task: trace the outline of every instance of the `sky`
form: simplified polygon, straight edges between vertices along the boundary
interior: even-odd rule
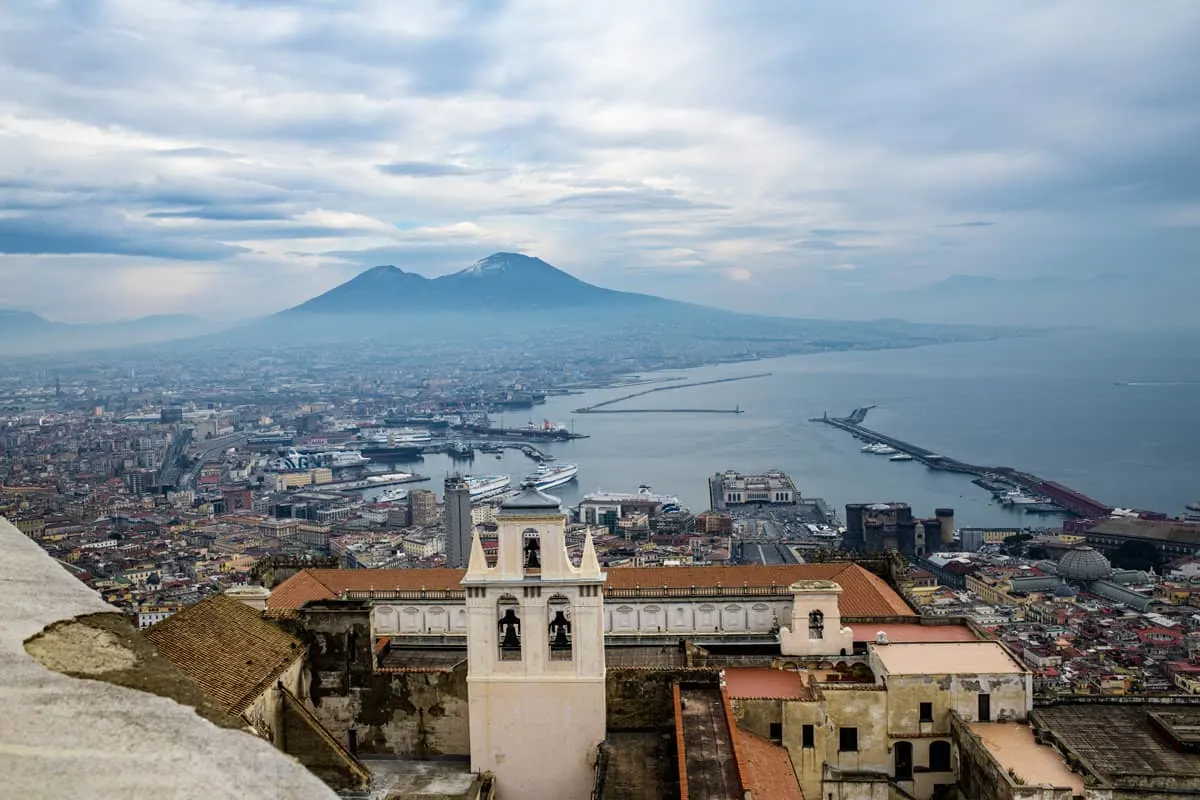
[[[62,321],[94,321],[173,312],[232,320],[295,305],[375,264],[391,264],[430,276],[458,270],[494,251],[528,252],[593,283],[749,311],[831,316],[961,274],[1019,281],[1049,277],[1068,282],[1115,275],[1185,294],[1200,287],[1200,2],[1185,0],[839,2],[680,0],[593,3],[393,0],[4,0],[0,38],[0,307],[28,309]]]

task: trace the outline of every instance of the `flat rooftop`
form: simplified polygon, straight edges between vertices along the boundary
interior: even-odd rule
[[[689,800],[741,800],[743,792],[737,773],[732,735],[720,691],[716,686],[682,686],[680,690],[680,703],[678,709],[682,723],[681,736]]]
[[[1012,723],[977,723],[969,723],[970,730],[981,739],[988,751],[1002,769],[1017,775],[1029,786],[1045,784],[1055,787],[1070,787],[1073,795],[1080,796],[1084,794],[1084,777],[1070,770],[1060,753],[1051,746],[1037,743],[1032,729],[1027,725]]]
[[[1144,775],[1200,779],[1200,755],[1174,750],[1169,737],[1154,728],[1149,712],[1160,714],[1174,712],[1176,725],[1180,716],[1200,717],[1200,708],[1141,704],[1116,705],[1064,704],[1035,709],[1029,717],[1035,728],[1050,733],[1063,748],[1080,756],[1109,781],[1116,775]]]
[[[874,642],[878,633],[883,631],[890,643],[974,642],[981,640],[968,626],[957,624],[927,625],[916,623],[893,623],[885,624],[858,623],[849,625],[853,632],[854,642]]]
[[[902,643],[883,645],[868,645],[889,675],[958,674],[1018,674],[1026,671],[999,643],[987,641],[968,642],[936,642]]]
[[[725,673],[726,688],[730,698],[812,699],[812,695],[805,683],[802,673],[784,670],[760,668],[726,668]]]
[[[602,800],[677,800],[678,794],[676,761],[670,737],[656,732],[610,732],[607,737],[610,755],[605,769]]]

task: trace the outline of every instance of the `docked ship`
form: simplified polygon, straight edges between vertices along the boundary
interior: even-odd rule
[[[278,456],[268,461],[267,470],[279,472],[297,472],[320,468],[330,468],[339,469],[360,466],[370,463],[370,459],[363,456],[359,451],[341,450],[303,453],[293,448],[280,451]]]
[[[890,456],[889,460],[898,462],[905,461],[911,461],[915,459],[912,455],[904,453],[897,453],[897,454]]]
[[[368,433],[363,438],[366,443],[360,454],[368,460],[381,462],[419,460],[422,456],[423,446],[431,442],[432,437],[429,431],[406,429],[387,429]]]
[[[471,502],[477,502],[492,498],[509,491],[511,486],[511,478],[507,475],[488,475],[476,476],[468,475],[463,477],[469,487]]]
[[[877,443],[864,446],[861,451],[866,453],[880,455],[894,455],[899,453],[899,451],[883,443]]]
[[[451,419],[439,414],[410,414],[404,415],[389,416],[384,418],[384,424],[389,425],[419,426],[431,429],[444,429],[450,427]]]
[[[1004,494],[999,497],[1000,502],[1005,505],[1025,506],[1030,505],[1040,504],[1044,501],[1039,498],[1030,495],[1019,489],[1014,489]]]
[[[372,445],[382,444],[393,445],[427,444],[432,441],[432,434],[427,430],[419,430],[411,428],[388,428],[369,432],[363,435],[363,440]]]
[[[383,503],[388,503],[400,501],[406,499],[408,494],[407,490],[401,487],[394,486],[390,486],[382,489],[374,502]]]
[[[540,465],[535,472],[525,477],[523,483],[531,483],[539,490],[546,490],[561,486],[575,479],[578,472],[578,466],[569,464]]]

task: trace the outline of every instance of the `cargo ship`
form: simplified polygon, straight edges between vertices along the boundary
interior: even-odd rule
[[[467,483],[472,501],[476,502],[492,498],[509,491],[511,486],[511,478],[507,475],[488,475],[476,476],[468,475],[463,477]]]
[[[413,414],[411,415],[401,415],[384,417],[384,425],[417,426],[433,429],[444,429],[450,427],[451,419],[441,415],[431,415]]]
[[[535,472],[525,477],[523,481],[523,485],[531,483],[539,490],[546,490],[561,486],[575,479],[578,472],[578,466],[569,464],[559,464],[557,465],[547,465],[539,466]]]

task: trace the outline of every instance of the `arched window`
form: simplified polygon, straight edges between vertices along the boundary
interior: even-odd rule
[[[900,741],[895,743],[893,747],[894,761],[894,777],[898,780],[911,780],[913,776],[913,747],[911,743],[906,741]]]
[[[822,612],[818,610],[814,610],[809,613],[809,635],[810,639],[823,639],[824,616]]]
[[[929,770],[932,772],[948,772],[952,771],[951,760],[951,746],[949,742],[943,741],[935,741],[930,744],[929,751]]]
[[[573,651],[572,625],[570,617],[570,603],[567,597],[560,594],[555,594],[547,601],[547,611],[549,619],[548,630],[548,638],[551,661],[568,661],[572,659]]]
[[[541,570],[540,536],[537,530],[533,528],[528,528],[523,531],[523,561],[525,569],[530,570]]]
[[[500,597],[497,604],[499,654],[500,660],[521,660],[521,621],[518,615],[519,604],[515,597],[507,594]]]

